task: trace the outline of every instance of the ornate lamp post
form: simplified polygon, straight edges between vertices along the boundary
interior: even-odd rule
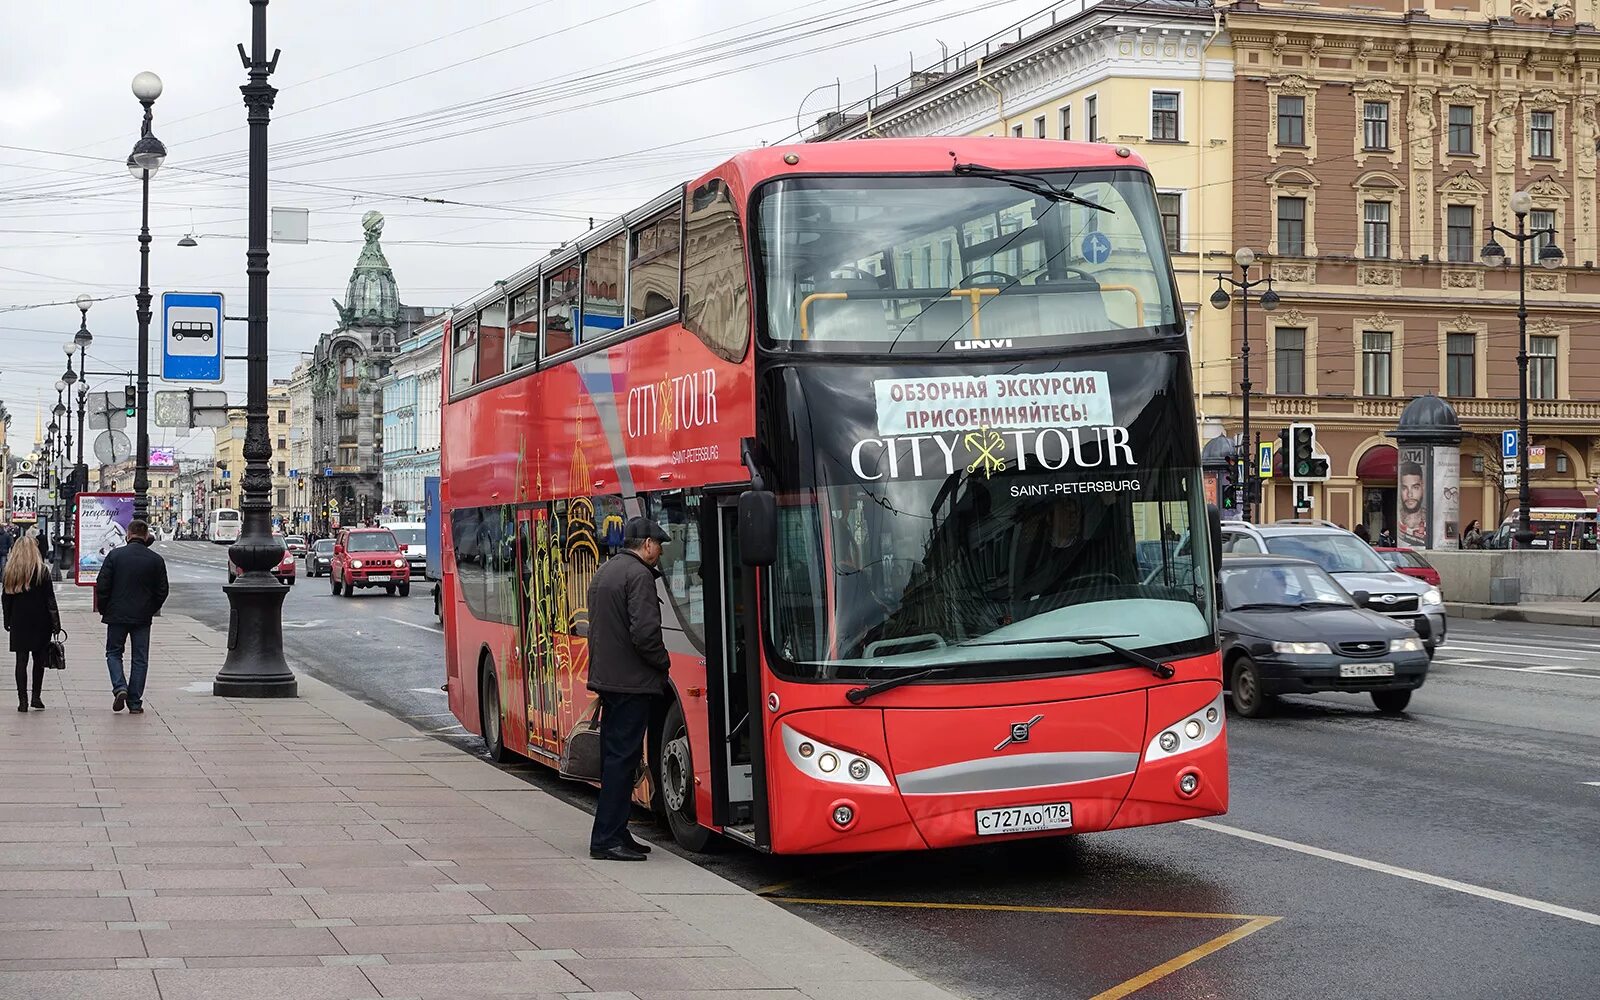
[[[1249,246],[1236,250],[1234,258],[1240,272],[1238,279],[1221,273],[1217,276],[1218,286],[1209,301],[1218,310],[1227,308],[1233,299],[1223,284],[1236,288],[1240,295],[1242,319],[1241,374],[1240,386],[1242,397],[1242,444],[1239,450],[1244,457],[1244,475],[1240,479],[1243,488],[1242,509],[1246,521],[1254,521],[1257,484],[1257,475],[1250,424],[1252,382],[1250,376],[1249,291],[1264,284],[1267,290],[1260,296],[1260,307],[1269,313],[1279,306],[1279,297],[1272,287],[1273,279],[1269,276],[1253,280],[1249,278],[1250,269],[1257,261],[1257,254]]]
[[[84,439],[86,407],[88,388],[86,383],[79,386],[77,396],[77,448],[74,472],[74,492],[87,490],[87,468],[84,458]],[[93,300],[86,294],[79,294],[75,303],[80,311],[80,327],[73,337],[72,344],[77,348],[79,355],[79,371],[86,376],[86,351],[93,341],[93,337],[86,325],[86,317]],[[69,353],[69,371],[71,366]]]
[[[1505,251],[1494,238],[1498,234],[1515,242],[1519,292],[1518,318],[1519,346],[1517,357],[1519,393],[1518,432],[1518,468],[1519,510],[1518,527],[1514,536],[1519,546],[1528,546],[1534,538],[1531,522],[1528,455],[1530,443],[1529,436],[1528,357],[1526,285],[1526,247],[1528,243],[1549,237],[1538,252],[1538,263],[1549,270],[1561,266],[1564,254],[1554,241],[1556,230],[1552,227],[1526,230],[1526,218],[1532,207],[1532,195],[1524,190],[1511,195],[1510,206],[1516,218],[1515,232],[1491,224],[1487,228],[1489,239],[1481,251],[1483,262],[1493,268],[1507,264]]]
[[[231,607],[228,655],[213,683],[213,695],[237,697],[295,697],[297,682],[283,655],[281,611],[288,589],[270,574],[283,555],[282,543],[271,532],[271,446],[267,421],[268,285],[268,218],[267,193],[268,127],[276,91],[268,81],[280,54],[275,51],[269,60],[266,45],[266,0],[252,0],[252,38],[249,58],[239,48],[250,81],[242,87],[249,128],[249,164],[247,397],[241,535],[230,549],[230,557],[243,573],[225,588]]]
[[[167,153],[165,146],[152,134],[153,104],[163,91],[162,82],[156,74],[146,71],[134,76],[131,91],[145,109],[140,137],[126,162],[131,174],[141,182],[142,211],[140,237],[140,286],[136,298],[136,314],[138,322],[137,399],[133,517],[139,520],[148,520],[149,441],[148,436],[148,380],[149,324],[152,316],[149,283],[149,250],[152,240],[149,229],[149,181],[163,163]]]

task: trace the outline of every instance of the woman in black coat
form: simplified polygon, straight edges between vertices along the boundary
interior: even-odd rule
[[[59,612],[49,572],[36,544],[16,544],[12,548],[0,577],[0,604],[3,608],[4,626],[10,635],[9,647],[16,655],[16,679],[20,713],[29,711],[27,666],[31,655],[33,665],[31,706],[36,709],[45,708],[41,696],[47,651],[52,637],[59,628]]]

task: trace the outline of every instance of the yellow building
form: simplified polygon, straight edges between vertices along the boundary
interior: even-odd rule
[[[1232,187],[1233,53],[1217,12],[1209,6],[1158,3],[1133,5],[1084,0],[961,51],[864,101],[822,117],[811,141],[937,135],[1008,136],[1026,139],[1097,141],[1129,147],[1149,164],[1156,186],[1190,336],[1197,398],[1227,390],[1230,377],[1231,309],[1219,311],[1207,305],[1218,275],[1232,268]]]
[[[274,518],[288,520],[295,501],[293,493],[295,482],[289,476],[289,442],[291,430],[291,402],[288,381],[280,380],[269,386],[267,402],[267,430],[273,451],[269,461],[273,478],[271,496]],[[240,509],[245,462],[243,450],[247,424],[245,408],[229,408],[227,426],[215,428],[213,459],[215,470],[209,502],[210,509],[225,507]]]
[[[229,408],[228,413],[228,425],[215,428],[213,456],[215,472],[208,498],[209,511],[224,508],[239,509],[242,496],[242,482],[245,464],[243,450],[246,427],[246,412],[244,408]]]

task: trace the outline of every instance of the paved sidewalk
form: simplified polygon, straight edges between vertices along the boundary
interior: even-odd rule
[[[1468,620],[1487,620],[1533,624],[1593,627],[1600,626],[1600,602],[1585,603],[1580,601],[1546,602],[1529,601],[1513,605],[1491,605],[1447,601],[1445,607],[1449,615]]]
[[[210,681],[222,659],[227,637],[176,613],[157,622],[144,716],[111,713],[99,626],[83,594],[63,586],[63,621],[71,633],[68,671],[47,677],[44,712],[0,714],[0,999],[53,1000],[343,1000],[349,998],[593,997],[597,1000],[948,1000],[950,995],[659,848],[647,865],[598,864],[587,859],[587,814],[302,674],[296,701],[229,701],[210,696]]]

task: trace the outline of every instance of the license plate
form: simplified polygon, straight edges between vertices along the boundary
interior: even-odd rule
[[[1395,665],[1391,662],[1381,662],[1377,663],[1348,663],[1340,665],[1339,671],[1342,678],[1372,677],[1393,677],[1395,672]]]
[[[976,831],[979,836],[985,836],[1033,832],[1072,828],[1072,807],[1070,802],[1039,805],[976,810]]]
[[[390,576],[386,574],[381,575],[370,575],[366,578],[372,582],[387,582],[390,580]]]

